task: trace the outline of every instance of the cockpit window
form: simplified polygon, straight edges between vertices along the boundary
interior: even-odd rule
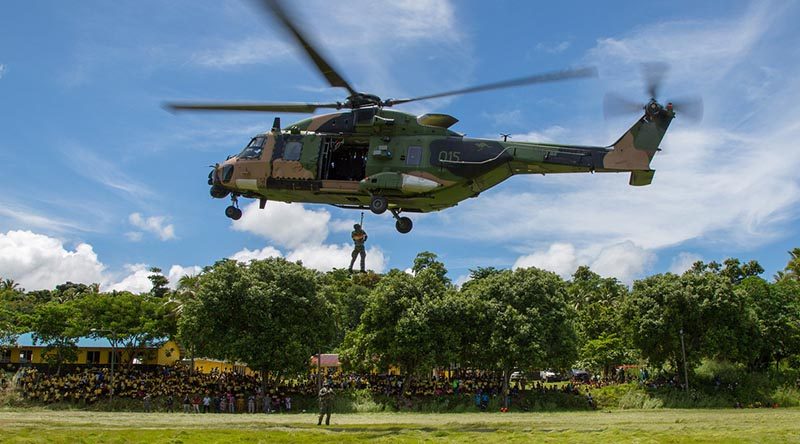
[[[254,137],[250,142],[238,156],[238,158],[243,159],[257,159],[261,156],[263,149],[263,145],[266,139],[265,137]]]

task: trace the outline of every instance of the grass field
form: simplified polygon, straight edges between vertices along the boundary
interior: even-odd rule
[[[0,443],[147,442],[170,443],[227,442],[356,442],[368,440],[379,442],[410,442],[433,441],[456,442],[625,442],[800,442],[800,409],[693,410],[599,411],[594,412],[421,414],[389,413],[334,415],[330,427],[316,427],[316,416],[309,414],[275,415],[193,415],[157,413],[109,413],[32,409],[0,411]]]

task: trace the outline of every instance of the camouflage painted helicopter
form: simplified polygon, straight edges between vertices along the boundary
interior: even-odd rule
[[[173,110],[240,111],[306,113],[329,107],[337,112],[314,116],[283,128],[276,117],[271,130],[253,137],[240,153],[215,166],[207,178],[214,198],[231,197],[232,203],[224,213],[235,221],[243,215],[238,206],[238,197],[259,199],[262,210],[268,200],[328,204],[343,208],[369,209],[377,215],[388,211],[393,215],[400,234],[412,230],[412,219],[399,215],[403,212],[431,212],[454,206],[463,200],[473,197],[516,174],[540,174],[606,172],[630,172],[630,186],[650,185],[654,175],[650,162],[675,114],[671,102],[663,107],[656,99],[656,84],[650,85],[650,102],[636,107],[645,114],[617,141],[608,148],[489,140],[465,137],[449,128],[458,120],[447,114],[413,115],[389,109],[393,106],[416,101],[516,86],[596,76],[595,68],[570,69],[408,99],[385,99],[357,91],[327,62],[277,0],[264,0],[265,8],[287,29],[331,86],[345,88],[349,94],[345,102],[321,103],[212,104],[171,103],[166,106]]]

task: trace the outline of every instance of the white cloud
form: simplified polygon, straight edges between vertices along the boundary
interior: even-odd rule
[[[128,291],[136,294],[149,292],[152,288],[152,283],[148,277],[155,274],[149,270],[152,268],[150,265],[138,263],[140,264],[128,264],[124,266],[127,274],[120,279],[103,287],[103,291]],[[198,266],[190,266],[172,265],[167,273],[162,273],[169,281],[168,288],[175,289],[181,277],[188,275],[197,275],[202,271],[202,267]]]
[[[599,248],[595,246],[579,250],[571,243],[553,243],[545,250],[539,250],[527,255],[522,256],[517,259],[513,268],[535,267],[553,272],[568,280],[580,265],[587,265],[594,271],[602,276],[609,277],[614,277],[625,283],[631,283],[634,279],[644,276],[654,262],[656,257],[654,253],[634,244],[633,242],[627,241]]]
[[[0,79],[2,79],[5,74],[7,69],[5,64],[0,64]]]
[[[331,219],[330,213],[325,210],[308,210],[301,204],[290,204],[279,202],[269,202],[263,210],[259,209],[258,203],[254,202],[244,207],[242,219],[233,222],[233,230],[249,232],[270,240],[282,246],[293,248],[306,244],[321,244],[328,235],[328,224]]]
[[[608,276],[615,277],[621,281],[626,283],[630,283],[637,278],[643,277],[655,261],[657,256],[654,253],[634,244],[633,242],[628,241],[613,245],[602,249],[599,254],[591,263],[590,268],[594,271],[602,276]]]
[[[26,228],[33,228],[42,229],[51,232],[61,233],[71,231],[90,231],[83,227],[74,223],[63,220],[55,216],[48,214],[41,214],[30,208],[20,206],[8,201],[0,201],[0,216],[6,218],[6,223],[0,222],[0,228],[15,228],[12,226],[5,226],[8,220],[14,220],[22,226]]]
[[[245,248],[231,255],[230,258],[239,262],[247,263],[253,260],[261,260],[273,257],[283,257],[280,251],[271,246],[263,247],[265,248],[252,250]]]
[[[9,231],[5,233],[0,233],[0,276],[13,279],[28,290],[51,289],[60,284],[69,281],[89,284],[103,282],[105,267],[99,260],[91,245],[80,243],[72,250],[65,247],[61,240],[28,231]]]
[[[534,267],[554,272],[566,279],[576,270],[579,265],[576,249],[572,244],[564,243],[554,243],[545,251],[539,251],[518,258],[512,268],[521,268]]]
[[[322,271],[328,271],[334,268],[345,268],[349,266],[351,259],[352,246],[344,244],[340,245],[306,245],[294,250],[287,254],[286,259],[292,261],[301,261],[307,267]],[[379,273],[384,271],[386,267],[386,259],[382,251],[374,246],[366,250],[365,268]],[[358,256],[354,265],[354,269],[360,268],[360,259]]]
[[[129,215],[129,222],[134,226],[140,229],[154,234],[162,240],[169,240],[175,238],[174,227],[172,224],[166,224],[166,216],[158,216],[144,217],[139,213],[133,213]],[[130,240],[137,240],[141,239],[141,233],[139,233],[138,239],[135,233],[130,233],[130,236],[126,234]]]
[[[149,292],[152,287],[152,283],[148,277],[153,274],[149,269],[150,267],[146,264],[126,264],[125,268],[128,274],[119,281],[103,287],[103,291],[128,291],[135,294]]]
[[[702,256],[698,255],[694,253],[686,252],[680,252],[677,256],[673,258],[672,262],[668,270],[670,272],[679,275],[690,269],[695,262],[703,260]]]
[[[256,234],[289,250],[284,254],[273,246],[267,246],[261,249],[252,250],[245,248],[233,254],[231,258],[241,262],[270,257],[283,257],[291,261],[302,261],[305,266],[322,271],[347,267],[351,257],[352,246],[345,244],[326,244],[325,241],[331,231],[339,233],[350,231],[356,220],[332,219],[330,212],[324,209],[316,210],[307,209],[301,204],[290,204],[278,202],[269,202],[264,210],[259,209],[257,201],[244,207],[242,219],[232,222],[233,229]],[[366,267],[379,272],[385,271],[387,260],[380,248],[373,246],[367,250]]]
[[[191,266],[185,267],[178,265],[172,265],[166,275],[169,281],[169,288],[176,288],[180,279],[185,276],[192,276],[200,274],[202,271],[202,267],[198,266]]]

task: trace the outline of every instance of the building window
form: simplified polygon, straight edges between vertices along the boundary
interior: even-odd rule
[[[20,353],[20,363],[27,363],[31,362],[32,358],[32,350],[21,350]]]
[[[99,364],[100,362],[100,351],[87,351],[87,363],[90,364]]]
[[[419,166],[421,162],[422,152],[422,146],[409,146],[407,150],[406,165],[411,166]]]
[[[302,148],[302,142],[287,142],[284,149],[283,160],[296,161],[300,159]]]

